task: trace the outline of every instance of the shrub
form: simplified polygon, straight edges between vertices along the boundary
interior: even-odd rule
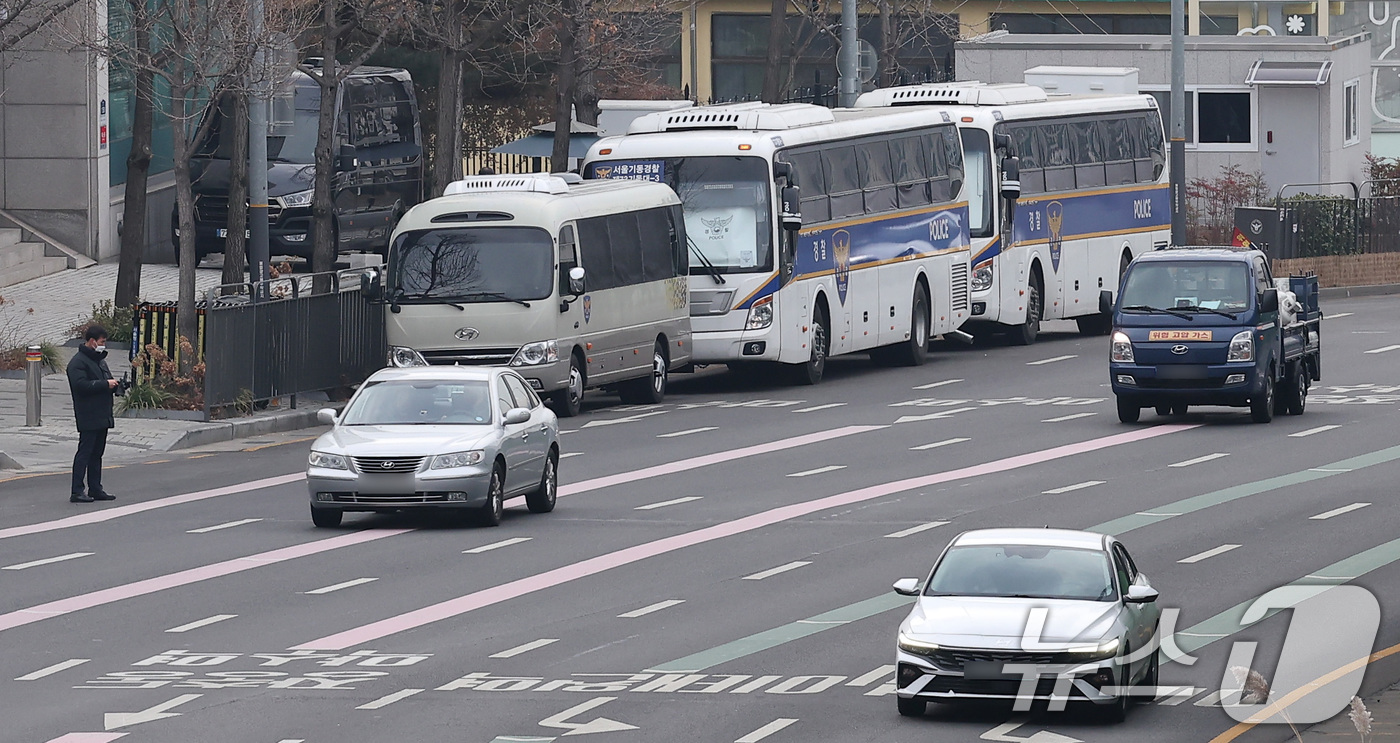
[[[0,352],[0,370],[11,371],[25,370],[27,351],[27,345],[19,345]],[[42,366],[47,368],[51,372],[57,372],[62,367],[59,352],[56,346],[48,342],[39,343],[42,356]]]
[[[148,344],[137,356],[132,365],[134,369],[152,370],[147,376],[137,380],[137,385],[144,384],[165,394],[154,407],[171,410],[202,410],[204,406],[204,381],[205,365],[203,361],[195,362],[188,376],[181,376],[178,362],[169,356],[158,345]],[[194,349],[188,339],[181,337],[179,344],[179,355],[193,357]],[[154,399],[160,395],[151,395],[150,399]]]
[[[1196,178],[1186,185],[1188,233],[1188,243],[1197,245],[1206,244],[1218,245],[1229,244],[1233,231],[1235,207],[1260,205],[1268,199],[1269,191],[1261,173],[1247,172],[1237,165],[1221,166],[1221,174],[1215,178]]]
[[[130,342],[132,337],[132,329],[133,313],[131,307],[116,307],[111,300],[105,300],[92,306],[92,312],[89,318],[74,325],[71,330],[73,337],[82,338],[87,329],[93,325],[98,325],[104,328],[108,333],[108,340],[116,342]]]

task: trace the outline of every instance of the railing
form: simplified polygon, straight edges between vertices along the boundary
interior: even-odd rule
[[[1356,198],[1304,194],[1279,199],[1275,205],[1285,210],[1285,220],[1291,228],[1296,225],[1297,241],[1284,241],[1288,248],[1270,252],[1273,258],[1282,259],[1400,252],[1400,196],[1380,196]]]

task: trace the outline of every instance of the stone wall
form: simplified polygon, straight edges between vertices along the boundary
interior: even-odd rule
[[[1320,287],[1337,287],[1388,284],[1400,284],[1400,253],[1380,253],[1363,255],[1329,256],[1272,261],[1272,269],[1275,275],[1280,277],[1311,270],[1318,275]]]

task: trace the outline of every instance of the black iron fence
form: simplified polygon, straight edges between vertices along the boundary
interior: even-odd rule
[[[1358,198],[1331,196],[1301,195],[1279,199],[1276,204],[1284,230],[1295,231],[1296,239],[1281,240],[1268,252],[1276,259],[1400,252],[1400,196],[1378,196]]]

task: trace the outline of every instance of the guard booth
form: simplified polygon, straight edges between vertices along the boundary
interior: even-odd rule
[[[1292,206],[1274,207],[1236,207],[1234,214],[1234,227],[1257,248],[1274,260],[1298,257],[1299,233],[1297,209]]]

